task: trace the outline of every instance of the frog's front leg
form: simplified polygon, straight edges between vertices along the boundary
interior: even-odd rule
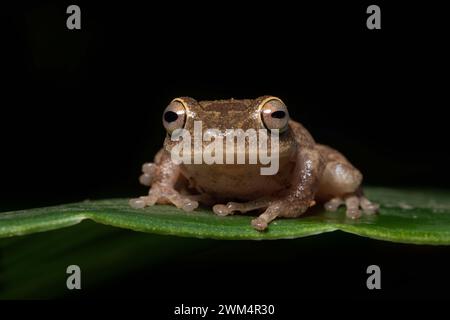
[[[226,205],[222,204],[217,204],[213,206],[213,210],[216,215],[223,216],[232,215],[238,212],[245,213],[251,211],[268,207],[273,200],[269,198],[262,198],[260,199],[243,203],[232,202],[228,202]]]
[[[267,209],[259,216],[252,220],[252,226],[256,229],[261,231],[266,229],[269,223],[277,217],[285,217],[290,218],[297,217],[303,214],[307,209],[315,204],[314,197],[319,184],[319,180],[324,168],[324,163],[322,157],[318,151],[310,148],[300,150],[296,158],[296,165],[291,186],[287,191],[286,195],[277,200],[271,202]]]
[[[318,186],[318,181],[324,166],[321,156],[315,149],[304,149],[298,153],[296,160],[296,167],[291,186],[285,193],[277,197],[269,197],[256,200],[245,203],[239,203],[231,202],[225,205],[217,205],[213,207],[214,212],[219,215],[224,215],[233,214],[236,212],[247,212],[252,210],[265,208],[266,210],[259,216],[252,220],[252,226],[256,229],[261,231],[266,229],[269,223],[277,217],[297,217],[304,213],[307,209],[315,204],[314,198],[315,192]]]
[[[147,163],[143,165],[143,173],[139,179],[141,183],[147,186],[151,185],[148,195],[133,199],[129,201],[130,206],[134,208],[142,208],[156,204],[171,204],[186,211],[192,211],[198,207],[198,202],[185,195],[180,194],[174,187],[180,176],[180,167],[172,162],[170,155],[167,151],[161,150],[156,154],[154,163]]]

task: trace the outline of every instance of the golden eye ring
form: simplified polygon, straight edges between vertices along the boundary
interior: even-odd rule
[[[268,97],[261,102],[259,106],[259,112],[261,117],[261,121],[265,125],[263,126],[269,130],[279,129],[280,133],[285,131],[288,127],[289,119],[289,115],[288,110],[285,104],[279,98],[273,97]]]
[[[187,109],[185,104],[183,100],[177,98],[172,101],[166,108],[163,113],[162,119],[164,127],[170,135],[174,130],[184,128],[186,121],[186,117]]]

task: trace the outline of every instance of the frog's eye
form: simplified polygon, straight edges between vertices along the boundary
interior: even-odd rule
[[[286,130],[288,126],[289,118],[289,114],[287,108],[282,101],[276,98],[272,98],[262,103],[261,112],[261,117],[264,124],[266,128],[270,130],[275,129],[279,129],[281,133]]]
[[[163,114],[163,124],[168,133],[170,134],[176,129],[180,129],[184,127],[186,118],[186,110],[182,102],[177,100],[173,100],[166,108]]]

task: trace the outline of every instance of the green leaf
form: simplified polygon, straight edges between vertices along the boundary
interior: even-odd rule
[[[173,257],[190,256],[211,248],[217,244],[212,241],[206,241],[193,238],[180,240],[180,238],[140,233],[87,221],[72,227],[41,233],[37,233],[26,236],[0,239],[0,299],[42,299],[84,296],[109,283],[117,281],[118,277],[125,277],[132,274],[151,270],[165,264],[169,264]],[[81,266],[83,275],[82,293],[68,290],[65,284],[68,276],[65,272],[68,266],[74,264]],[[128,293],[122,293],[125,297]]]
[[[0,237],[7,237],[45,231],[74,225],[85,219],[90,219],[99,223],[145,232],[189,237],[223,239],[281,239],[301,237],[338,230],[372,238],[396,242],[420,244],[450,245],[450,192],[439,191],[398,190],[372,187],[365,189],[368,197],[381,205],[380,212],[377,216],[364,216],[356,221],[345,217],[345,210],[342,208],[336,212],[325,212],[319,205],[311,212],[299,218],[291,219],[278,219],[271,223],[267,232],[258,232],[250,226],[251,216],[240,215],[224,217],[215,216],[210,210],[200,209],[190,213],[186,213],[172,206],[164,206],[160,205],[138,210],[130,208],[126,199],[116,199],[89,201],[58,206],[11,212],[0,213]]]

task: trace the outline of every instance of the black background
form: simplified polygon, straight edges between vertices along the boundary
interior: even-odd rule
[[[252,98],[267,94],[279,96],[287,105],[292,117],[306,126],[317,141],[333,146],[344,153],[363,173],[367,185],[447,188],[450,175],[447,167],[450,157],[447,149],[448,65],[448,34],[445,29],[444,9],[434,4],[404,2],[395,4],[378,2],[382,11],[382,30],[366,29],[366,8],[370,3],[328,3],[300,4],[277,2],[264,4],[223,1],[199,3],[77,2],[82,12],[82,29],[70,31],[66,27],[68,2],[40,2],[7,6],[2,11],[2,87],[1,117],[1,210],[9,210],[106,197],[130,197],[143,194],[146,190],[137,181],[142,163],[150,160],[162,144],[165,133],[161,123],[161,113],[170,100],[178,96],[191,96],[197,99]],[[265,243],[218,242],[228,254],[225,266],[223,255],[179,262],[194,276],[210,272],[209,277],[221,274],[252,271],[255,278],[261,276],[269,265],[284,273],[306,273],[316,278],[333,269],[333,261],[343,258],[335,273],[343,273],[355,285],[364,274],[364,266],[371,262],[392,266],[387,297],[426,295],[429,289],[441,297],[449,278],[445,273],[449,266],[447,248],[397,245],[342,235],[342,243],[353,248],[340,251],[331,235],[316,243],[317,251],[303,249],[289,258],[273,255],[281,249],[308,246],[308,239],[286,245],[284,241]],[[297,290],[293,296],[269,283],[267,290],[282,298],[308,295],[308,290]],[[350,296],[367,295],[367,291],[342,288],[343,281],[334,284]],[[112,290],[110,285],[88,293],[98,297]],[[198,297],[227,295],[222,291],[198,292]],[[135,281],[119,281],[130,292]],[[241,268],[242,257],[253,254],[257,257],[244,262],[245,268]],[[262,288],[256,286],[242,295],[260,293]],[[145,282],[144,269],[140,275],[129,275]],[[162,275],[174,267],[164,266],[160,271]],[[405,275],[406,263],[413,270]]]

